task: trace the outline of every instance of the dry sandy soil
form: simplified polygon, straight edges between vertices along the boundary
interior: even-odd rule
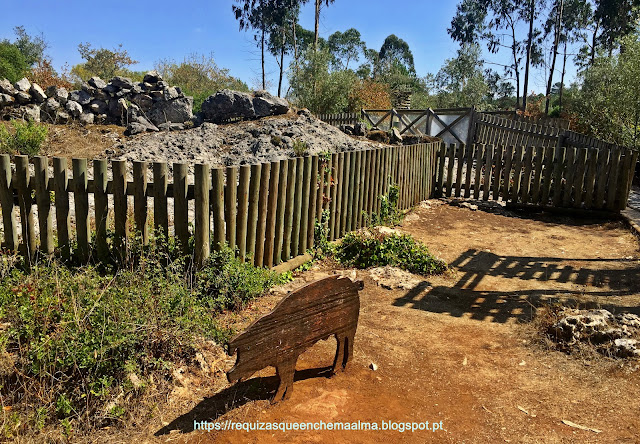
[[[613,310],[640,313],[639,243],[621,222],[579,221],[560,217],[495,214],[435,203],[418,208],[406,218],[402,231],[413,234],[454,267],[451,274],[429,278],[413,290],[388,290],[376,285],[367,271],[358,271],[358,277],[365,280],[353,361],[346,371],[328,379],[326,370],[332,361],[335,344],[333,340],[318,343],[299,358],[292,398],[271,407],[268,401],[278,384],[273,369],[266,369],[244,382],[229,387],[221,371],[213,380],[203,380],[190,397],[172,397],[151,435],[140,436],[141,441],[198,443],[355,442],[516,442],[520,443],[589,442],[640,442],[640,419],[638,413],[640,394],[640,371],[637,361],[615,361],[604,357],[570,356],[547,348],[537,335],[532,320],[543,301],[557,300],[586,307],[597,306]],[[194,421],[261,421],[265,422],[354,421],[442,422],[443,431],[396,432],[352,431],[234,431],[216,432],[194,431]],[[283,294],[276,292],[258,301],[234,319],[239,329],[271,309]],[[290,288],[333,272],[327,263],[304,273]],[[563,419],[594,430],[584,430],[562,423]],[[227,370],[234,361],[229,358],[219,366]],[[379,366],[375,372],[369,368],[372,362]]]

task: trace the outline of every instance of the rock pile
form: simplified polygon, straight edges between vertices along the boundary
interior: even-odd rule
[[[205,122],[222,123],[240,119],[251,120],[274,115],[286,114],[290,109],[289,104],[286,99],[273,96],[266,91],[256,91],[252,94],[224,89],[209,97],[202,103],[202,117]]]
[[[602,309],[598,310],[566,310],[561,313],[560,319],[549,328],[549,336],[565,348],[583,344],[590,344],[603,354],[614,357],[624,358],[631,357],[640,358],[640,341],[636,338],[640,337],[640,316],[629,313],[625,313],[615,316],[607,310]]]
[[[83,84],[80,90],[68,91],[62,87],[51,86],[44,91],[40,86],[24,78],[13,84],[6,79],[0,80],[0,118],[18,118],[55,123],[64,123],[75,119],[85,124],[96,123],[108,123],[128,126],[127,133],[132,134],[144,131],[157,131],[161,129],[182,129],[184,123],[190,121],[193,117],[192,111],[193,99],[184,95],[180,88],[171,86],[163,80],[157,71],[149,71],[141,82],[137,83],[128,78],[117,76],[107,83],[98,77],[93,77]]]

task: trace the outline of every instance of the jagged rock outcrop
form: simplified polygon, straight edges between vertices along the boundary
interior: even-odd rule
[[[237,119],[244,119],[249,120],[274,115],[286,114],[289,110],[289,103],[284,99],[273,96],[266,91],[257,91],[252,94],[224,89],[207,98],[202,105],[202,116],[205,122],[221,123],[228,122]]]

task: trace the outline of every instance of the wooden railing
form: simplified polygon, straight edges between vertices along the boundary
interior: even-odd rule
[[[535,146],[500,146],[477,144],[469,147],[451,144],[440,149],[436,182],[436,194],[440,196],[471,197],[484,200],[501,200],[510,203],[534,205],[548,207],[620,211],[626,207],[638,154],[635,150],[620,148],[589,148]]]
[[[325,210],[329,212],[328,227],[331,241],[363,226],[380,210],[380,196],[387,194],[391,183],[398,183],[400,190],[399,208],[405,209],[431,196],[438,143],[397,146],[294,158],[267,163],[215,169],[203,164],[194,165],[192,176],[188,164],[174,163],[171,180],[166,162],[133,162],[131,170],[125,160],[102,160],[72,159],[70,172],[66,159],[35,157],[15,156],[13,163],[8,155],[0,155],[0,203],[3,221],[3,247],[32,259],[38,251],[48,255],[53,254],[82,263],[118,259],[127,254],[131,231],[139,232],[143,243],[148,243],[151,219],[155,231],[165,236],[174,236],[185,252],[192,253],[198,266],[207,260],[211,250],[226,242],[237,250],[240,258],[250,258],[255,265],[270,267],[306,251],[314,242],[314,225]],[[187,250],[191,235],[194,239],[194,251]],[[89,180],[89,164],[94,177]]]

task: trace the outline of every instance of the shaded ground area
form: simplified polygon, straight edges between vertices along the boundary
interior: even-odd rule
[[[640,373],[637,362],[614,361],[604,357],[589,361],[545,348],[528,322],[542,300],[560,300],[568,304],[604,307],[615,313],[626,310],[639,313],[640,289],[638,240],[620,222],[582,221],[546,216],[531,218],[482,212],[433,203],[410,214],[401,230],[413,234],[455,267],[450,274],[426,280],[412,290],[389,290],[378,287],[365,270],[357,274],[366,281],[361,296],[361,314],[353,361],[347,371],[327,379],[326,367],[332,363],[335,341],[320,342],[300,357],[292,399],[270,407],[268,400],[277,386],[273,370],[265,370],[243,383],[175,406],[184,413],[168,418],[153,431],[160,442],[394,442],[637,442],[640,419],[637,414],[640,391]],[[434,432],[315,431],[193,432],[194,421],[386,421],[442,422],[445,430]],[[259,301],[238,320],[240,326],[270,309],[280,298],[276,294]],[[313,280],[333,271],[320,269],[305,273],[303,280]],[[564,424],[562,420],[602,431],[583,430]],[[376,372],[369,368],[371,362],[379,366]]]

